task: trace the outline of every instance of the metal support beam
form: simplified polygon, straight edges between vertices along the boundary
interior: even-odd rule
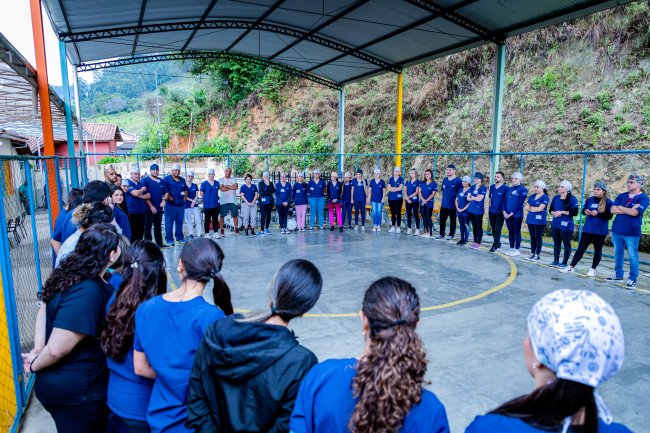
[[[402,164],[402,112],[403,90],[403,74],[399,72],[398,76],[397,89],[397,97],[396,130],[396,166],[401,168]]]
[[[344,136],[345,118],[345,99],[344,90],[342,87],[339,91],[339,175],[342,176],[345,170],[344,164],[345,154]]]
[[[257,26],[261,23],[279,7],[285,0],[277,0],[274,4],[269,7],[266,12],[259,17],[255,22],[255,26]],[[235,47],[246,37],[250,34],[254,27],[251,27],[245,31],[234,41],[228,46],[225,51],[231,51]],[[261,49],[258,47],[258,51]]]
[[[501,129],[502,123],[502,109],[504,92],[506,53],[506,46],[503,42],[502,44],[497,45],[497,52],[495,62],[494,98],[493,107],[492,144],[491,152],[493,153],[491,159],[491,179],[494,179],[495,172],[499,170],[499,155],[494,155],[500,152]]]
[[[73,157],[75,156],[74,134],[73,129],[70,94],[70,89],[68,77],[68,73],[66,49],[65,43],[59,42],[62,83],[64,98],[64,106],[66,125],[66,131],[68,147],[68,156]],[[73,188],[78,188],[79,184],[78,176],[77,163],[76,159],[73,158],[69,160],[69,167],[71,182]]]
[[[77,120],[77,139],[79,151],[79,155],[83,153],[83,124],[81,115],[80,104],[80,94],[78,82],[78,73],[75,68],[73,78],[73,82],[75,98],[75,108]],[[82,175],[85,176],[86,174],[85,167]],[[86,168],[87,166],[87,158],[86,160]],[[87,154],[87,148],[86,151]]]

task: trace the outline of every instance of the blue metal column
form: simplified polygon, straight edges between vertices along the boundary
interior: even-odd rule
[[[75,156],[74,136],[72,120],[72,115],[70,101],[70,90],[69,86],[67,62],[66,47],[64,42],[59,42],[61,70],[64,99],[64,107],[66,123],[66,131],[68,146],[68,156],[73,157]],[[71,176],[72,188],[79,188],[79,181],[76,160],[70,158],[69,162],[70,164],[69,169]]]
[[[28,185],[27,185],[29,205],[30,206],[32,235],[33,239],[33,244],[36,273],[38,288],[38,292],[40,293],[42,289],[42,280],[40,258],[38,236],[36,222],[36,209],[33,188],[32,174],[31,170],[30,161],[24,161],[25,167],[25,173]]]
[[[75,97],[75,109],[77,120],[77,140],[79,144],[79,155],[83,155],[88,152],[86,152],[83,146],[84,142],[83,131],[83,124],[81,116],[80,105],[79,89],[78,82],[78,73],[76,68],[75,68],[73,77],[73,81]],[[84,176],[84,182],[87,183],[88,181],[87,172],[88,160],[88,156],[84,157],[84,158],[82,163],[84,167],[82,171],[82,175]]]
[[[499,169],[499,155],[494,155],[500,153],[500,146],[502,119],[502,110],[504,91],[506,52],[506,46],[504,42],[497,46],[497,54],[495,64],[495,71],[493,113],[492,139],[491,176],[491,180]]]
[[[344,171],[344,158],[345,150],[344,143],[345,109],[345,105],[344,88],[342,87],[339,91],[339,175],[342,176]]]

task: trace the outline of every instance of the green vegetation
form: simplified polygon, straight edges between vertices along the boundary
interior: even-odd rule
[[[109,164],[113,164],[122,162],[122,159],[117,157],[110,156],[106,156],[98,160],[97,164],[102,165]]]

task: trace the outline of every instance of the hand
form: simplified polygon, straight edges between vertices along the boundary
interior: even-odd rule
[[[163,199],[160,204],[159,206],[162,208],[164,208],[166,204],[166,200]]]
[[[28,353],[21,353],[21,355],[23,362],[23,366],[24,370],[27,374],[31,372],[31,364],[36,357],[37,357],[40,352],[36,351],[36,349],[34,349]]]
[[[286,206],[289,204],[287,202],[283,202],[283,206],[287,207]]]
[[[150,206],[150,209],[151,213],[155,215],[156,213],[157,215],[157,210],[155,206],[151,205],[153,206]]]
[[[144,185],[140,190],[141,191],[144,193],[148,190],[147,189]]]
[[[631,208],[634,209],[638,209],[640,206],[640,204],[636,203],[638,204],[636,204]]]

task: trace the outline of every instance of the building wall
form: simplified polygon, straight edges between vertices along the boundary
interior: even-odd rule
[[[116,140],[110,141],[96,141],[94,147],[91,141],[88,142],[88,153],[107,154],[105,153],[115,154],[116,150]],[[55,143],[55,154],[68,156],[68,150],[66,141],[61,143]],[[89,160],[89,164],[94,165],[95,158],[90,156]],[[75,153],[79,152],[78,142],[75,140]],[[96,157],[97,161],[104,157],[104,155]],[[83,152],[86,153],[85,141],[84,143]]]
[[[17,155],[17,153],[11,144],[11,140],[7,138],[0,138],[0,156],[4,156]]]

